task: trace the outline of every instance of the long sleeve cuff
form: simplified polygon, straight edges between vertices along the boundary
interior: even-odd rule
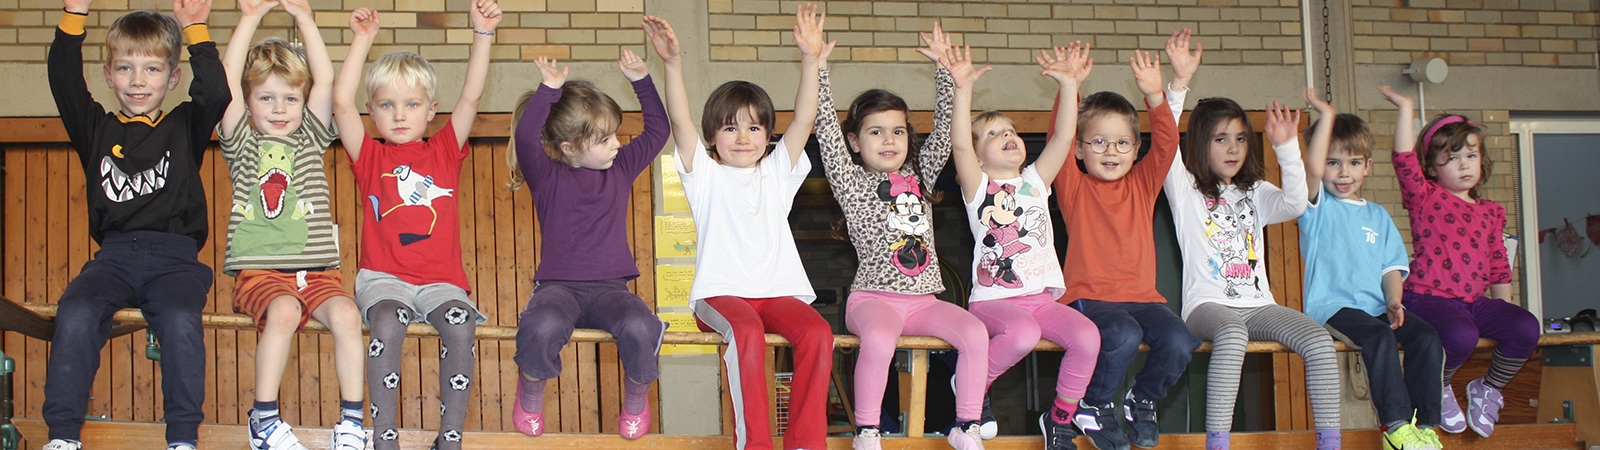
[[[65,12],[61,18],[58,27],[67,34],[76,35],[83,35],[85,32],[85,26],[87,19],[87,14],[82,14],[71,12]]]
[[[198,23],[187,26],[182,30],[185,38],[188,45],[192,45],[212,41],[206,23]]]

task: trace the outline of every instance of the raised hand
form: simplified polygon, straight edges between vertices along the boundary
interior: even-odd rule
[[[819,13],[817,4],[812,3],[798,5],[796,16],[797,24],[793,30],[793,43],[800,49],[803,58],[814,60],[827,60],[837,41],[825,41],[824,34],[825,13]]]
[[[1412,109],[1413,103],[1411,98],[1407,96],[1394,91],[1391,86],[1385,85],[1380,87],[1380,92],[1386,100],[1393,104],[1402,110],[1409,111]]]
[[[502,17],[502,12],[498,3],[494,0],[473,0],[473,4],[469,9],[469,20],[475,32],[493,33],[496,29]]]
[[[542,84],[548,87],[559,89],[563,86],[568,75],[569,67],[557,67],[557,61],[556,59],[541,55],[536,58],[535,62],[540,72],[542,79]]]
[[[1137,86],[1146,97],[1156,96],[1162,94],[1162,76],[1159,63],[1159,55],[1154,53],[1135,50],[1134,56],[1129,60]]]
[[[1054,56],[1042,48],[1035,60],[1043,70],[1042,74],[1055,79],[1059,82],[1073,82],[1081,84],[1087,77],[1092,69],[1093,59],[1088,57],[1090,46],[1079,41],[1075,41],[1066,47],[1054,47]]]
[[[287,13],[296,18],[314,19],[311,5],[308,0],[279,0]]]
[[[174,0],[173,5],[173,13],[180,25],[185,27],[196,24],[205,23],[208,19],[211,8],[211,0]]]
[[[937,63],[940,59],[952,45],[949,34],[943,32],[941,24],[937,20],[934,24],[933,34],[919,33],[919,35],[927,47],[923,48],[918,48],[915,50],[930,59],[929,60]]]
[[[947,48],[945,56],[938,60],[939,64],[947,69],[953,78],[957,88],[971,88],[982,75],[993,69],[990,65],[979,68],[973,67],[969,46]]]
[[[642,24],[645,34],[650,40],[658,56],[668,65],[680,62],[681,50],[675,32],[667,21],[659,17],[647,15],[643,17]]]
[[[1332,120],[1337,113],[1336,109],[1330,104],[1318,97],[1316,89],[1309,87],[1305,89],[1305,99],[1310,107],[1317,112],[1320,120]]]
[[[619,67],[621,71],[630,82],[639,80],[648,76],[648,67],[643,60],[631,51],[624,49],[622,54],[618,61]]]
[[[352,11],[349,23],[350,28],[356,37],[366,37],[370,38],[375,36],[379,28],[380,24],[378,12],[371,8],[363,7]]]
[[[237,4],[243,16],[250,17],[262,17],[272,9],[281,3],[277,0],[237,0]]]
[[[1197,71],[1200,64],[1203,48],[1199,43],[1195,43],[1191,52],[1190,47],[1191,29],[1183,28],[1173,32],[1166,43],[1165,52],[1174,71],[1174,77],[1173,82],[1174,86],[1187,86],[1192,77]]]
[[[1268,118],[1264,131],[1274,147],[1281,145],[1297,138],[1301,114],[1299,110],[1294,110],[1285,105],[1278,102],[1273,102],[1267,106]]]
[[[64,10],[69,12],[83,14],[87,14],[91,6],[92,0],[63,0]]]

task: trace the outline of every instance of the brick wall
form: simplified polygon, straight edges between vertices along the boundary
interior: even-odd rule
[[[955,42],[973,46],[973,58],[984,63],[1031,63],[1037,49],[1082,40],[1091,44],[1099,61],[1125,61],[1134,49],[1160,49],[1168,32],[1186,26],[1199,32],[1199,42],[1207,48],[1206,62],[1216,64],[1298,64],[1301,60],[1298,0],[1114,0],[1005,2],[976,0],[965,2],[898,2],[832,1],[825,4],[830,39],[838,39],[841,51],[834,52],[835,61],[925,61],[913,49],[921,43],[917,33],[930,31],[936,19],[952,34]],[[799,57],[790,42],[794,5],[799,2],[766,0],[708,0],[711,55],[715,61],[791,61]]]
[[[1543,67],[1592,67],[1596,65],[1596,7],[1591,0],[1353,0],[1355,58],[1357,63],[1404,64],[1423,56],[1443,58],[1454,65],[1538,66]]]

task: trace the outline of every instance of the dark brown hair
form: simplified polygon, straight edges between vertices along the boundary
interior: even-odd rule
[[[735,123],[739,114],[747,109],[752,110],[755,120],[765,128],[769,142],[763,157],[772,152],[776,146],[771,145],[775,124],[775,111],[772,101],[766,91],[756,84],[746,81],[737,80],[724,83],[711,93],[706,102],[702,115],[702,134],[707,143],[707,150],[712,158],[720,161],[712,138],[720,128]]]
[[[1132,103],[1123,96],[1117,93],[1108,91],[1101,91],[1084,98],[1080,103],[1076,126],[1080,134],[1087,130],[1090,124],[1103,117],[1120,117],[1128,121],[1132,132],[1132,138],[1137,141],[1140,135],[1138,112]]]
[[[1442,165],[1438,160],[1465,147],[1469,136],[1477,135],[1479,143],[1480,173],[1477,184],[1468,190],[1469,196],[1475,199],[1481,198],[1477,187],[1487,181],[1492,172],[1492,161],[1484,147],[1485,128],[1462,116],[1445,114],[1434,117],[1424,128],[1415,145],[1414,150],[1421,158],[1424,174],[1427,179],[1437,183],[1436,167]],[[1452,117],[1462,117],[1460,121],[1439,125],[1439,122]],[[1433,136],[1428,136],[1429,129],[1434,131]]]
[[[919,164],[922,139],[918,135],[909,119],[909,109],[904,99],[890,91],[882,89],[871,89],[860,94],[852,101],[846,117],[841,123],[841,131],[846,137],[859,133],[864,118],[873,114],[891,111],[899,111],[907,115],[908,152],[904,164],[910,164],[913,175],[924,188],[925,199],[930,202],[937,202],[938,198],[931,189],[935,181],[925,177]],[[848,241],[848,233],[845,216],[833,222],[834,237]],[[852,151],[850,154],[854,163],[858,165],[863,165],[860,153]],[[821,111],[822,115],[832,111]],[[846,145],[850,145],[847,138]]]
[[[1216,174],[1210,163],[1210,142],[1217,129],[1234,120],[1239,120],[1245,129],[1249,150],[1240,170],[1232,179],[1232,184],[1242,191],[1249,191],[1257,181],[1265,179],[1265,169],[1262,146],[1245,111],[1235,101],[1225,98],[1207,98],[1199,101],[1190,116],[1189,127],[1183,146],[1183,162],[1186,169],[1195,177],[1195,187],[1208,199],[1220,198],[1222,180]]]

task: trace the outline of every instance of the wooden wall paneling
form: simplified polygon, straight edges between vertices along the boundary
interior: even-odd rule
[[[618,421],[621,410],[622,392],[618,386],[623,386],[625,376],[622,369],[616,344],[612,342],[598,343],[598,358],[600,387],[598,404],[600,412],[599,420],[602,433],[609,434],[619,432]]]
[[[27,225],[26,204],[29,182],[26,176],[26,153],[9,145],[0,155],[4,160],[5,171],[0,173],[5,182],[4,248],[0,250],[4,257],[3,276],[0,280],[5,298],[13,300],[24,300],[26,296],[25,246]],[[6,354],[15,360],[17,374],[28,373],[29,360],[25,357],[28,338],[13,332],[0,333],[0,341]],[[38,417],[35,411],[29,409],[27,400],[31,393],[28,388],[12,390],[16,417]]]
[[[437,379],[429,380],[422,377],[422,371],[420,366],[421,354],[420,350],[421,342],[420,338],[411,337],[404,339],[403,347],[404,351],[399,374],[401,379],[399,399],[396,406],[401,409],[398,423],[400,428],[422,428],[422,408],[420,404],[421,389],[420,384],[430,383],[437,384]]]
[[[202,311],[215,313],[219,297],[215,292],[218,288],[222,258],[217,252],[226,250],[226,215],[219,221],[219,209],[226,210],[231,201],[218,203],[220,199],[231,199],[231,197],[217,197],[217,191],[231,189],[231,182],[227,180],[226,163],[218,154],[208,149],[196,168],[197,178],[201,183],[207,200],[206,221],[209,236],[196,254],[197,260],[213,270],[212,282]],[[223,368],[218,365],[217,357],[219,353],[218,340],[230,333],[225,330],[202,330],[203,343],[206,353],[204,360],[206,365],[204,386],[205,403],[201,406],[208,419],[218,416],[217,410],[222,397],[218,392],[228,380],[219,378],[220,370],[234,371],[236,367]],[[159,402],[162,397],[160,391],[156,391],[153,401]],[[159,363],[156,363],[154,373],[159,374]],[[224,171],[220,176],[216,170],[219,166]],[[158,411],[156,417],[164,417]]]
[[[208,419],[215,417],[214,423],[227,424],[247,424],[247,410],[252,407],[256,388],[254,364],[256,331],[216,330],[215,346],[209,348],[215,357],[212,362],[218,383],[216,387],[215,411]],[[208,193],[213,199],[209,210],[213,218],[211,240],[213,268],[216,273],[209,311],[229,313],[233,312],[233,290],[237,278],[222,273],[222,263],[227,256],[228,238],[227,230],[231,214],[233,185],[230,170],[218,146],[206,158],[213,166],[213,183]]]
[[[494,274],[496,297],[483,299],[480,303],[494,303],[496,313],[487,324],[502,326],[516,326],[518,290],[516,223],[530,218],[514,212],[514,193],[506,186],[510,179],[509,168],[504,159],[504,142],[495,141],[488,144],[486,158],[492,162],[491,173],[484,177],[492,182],[494,241]],[[514,428],[504,426],[510,417],[510,407],[514,406],[516,372],[505,367],[515,367],[515,363],[502,349],[514,347],[513,343],[500,341],[481,341],[479,347],[480,364],[492,362],[479,371],[486,377],[478,383],[486,394],[483,404],[482,430],[509,430]]]
[[[34,188],[27,200],[26,211],[29,237],[25,245],[27,253],[26,272],[26,300],[38,302],[54,302],[58,299],[49,297],[46,284],[46,269],[47,241],[41,237],[46,233],[47,185],[47,152],[44,148],[31,147],[26,150],[27,166],[20,171],[7,170],[12,174],[25,174]],[[26,406],[28,410],[39,411],[42,405],[45,374],[45,364],[30,364],[22,383],[27,390],[41,394],[28,396]],[[48,347],[46,343],[30,339],[27,343],[26,358],[38,362],[46,361]],[[19,377],[13,376],[14,382]]]
[[[480,311],[487,317],[499,316],[497,255],[495,209],[494,157],[493,146],[487,143],[472,143],[471,171],[474,182],[472,201],[475,202],[473,228],[463,229],[464,235],[470,232],[475,235],[470,239],[475,250],[476,269],[467,275],[477,279],[472,295]],[[499,396],[498,371],[499,361],[479,356],[491,352],[497,353],[498,341],[476,342],[474,348],[460,350],[473,352],[476,360],[473,384],[470,388],[472,397],[465,428],[471,430],[481,430],[491,410],[497,423],[499,414],[498,403]]]

